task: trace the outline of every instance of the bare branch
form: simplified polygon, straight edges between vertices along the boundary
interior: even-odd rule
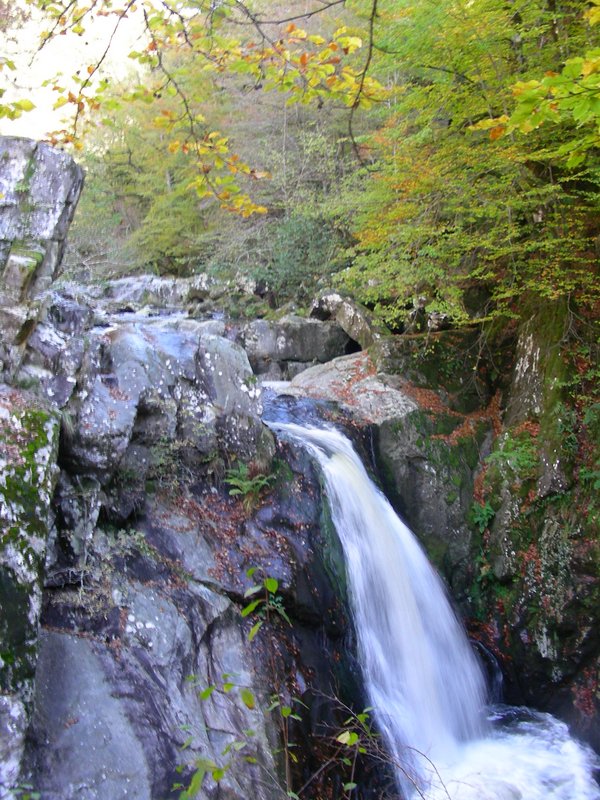
[[[377,16],[377,12],[378,0],[372,0],[371,10],[369,15],[368,38],[368,46],[366,59],[362,70],[359,84],[355,98],[351,107],[348,122],[348,128],[349,136],[353,149],[358,161],[362,166],[366,163],[362,157],[354,134],[353,125],[355,113],[360,103],[364,88],[366,77],[372,61],[374,50],[374,36],[375,20]]]

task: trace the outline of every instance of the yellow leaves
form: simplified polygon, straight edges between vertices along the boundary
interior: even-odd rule
[[[526,92],[530,91],[534,89],[538,89],[541,85],[539,81],[535,80],[532,80],[524,82],[521,81],[514,84],[512,88],[512,92],[514,97],[519,97]]]
[[[587,77],[600,71],[600,56],[590,58],[584,58],[581,68],[581,73],[583,77]]]
[[[469,127],[469,130],[473,131],[478,130],[489,130],[494,128],[501,124],[504,125],[508,122],[509,118],[506,114],[496,118],[487,118]]]
[[[600,23],[600,0],[591,0],[593,4],[593,7],[587,10],[584,15],[590,25],[594,25]]]
[[[338,43],[346,54],[352,53],[361,48],[363,43],[361,38],[356,36],[349,36],[338,39]]]

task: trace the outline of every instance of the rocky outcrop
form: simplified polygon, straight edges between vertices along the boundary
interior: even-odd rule
[[[178,315],[131,321],[126,313],[118,326],[94,327],[96,314],[81,294],[45,295],[36,322],[23,348],[18,380],[35,384],[36,393],[21,401],[22,393],[7,388],[4,417],[15,438],[9,446],[29,453],[31,462],[6,467],[6,485],[21,492],[11,505],[1,506],[8,526],[20,525],[28,573],[24,575],[16,548],[5,546],[1,602],[13,602],[1,635],[5,654],[0,749],[3,755],[2,798],[18,780],[51,799],[136,797],[154,800],[176,797],[193,780],[201,780],[206,798],[277,798],[284,791],[285,769],[279,756],[281,713],[264,713],[274,693],[287,708],[316,688],[332,697],[345,660],[342,560],[334,540],[325,538],[318,480],[304,455],[291,452],[277,463],[272,435],[260,420],[261,394],[244,349],[227,337],[224,323],[186,319]],[[276,582],[266,618],[240,615],[246,589],[267,579]],[[248,487],[237,501],[229,496],[228,475],[243,475],[248,468]],[[305,718],[294,711],[299,732],[326,721],[326,702],[321,713]],[[34,440],[25,425],[34,403],[43,403]],[[252,487],[254,477],[269,476],[268,503]],[[248,637],[258,621],[260,633]]]
[[[371,312],[366,308],[352,299],[337,292],[326,290],[313,302],[310,313],[311,317],[320,320],[335,320],[351,339],[359,345],[362,350],[367,348],[390,334],[389,329]]]
[[[15,784],[19,774],[37,658],[38,630],[42,602],[43,574],[47,541],[53,522],[50,504],[58,471],[56,465],[59,426],[57,415],[39,403],[39,399],[0,384],[0,797],[5,798],[9,787]]]
[[[324,363],[354,350],[354,346],[350,338],[339,325],[333,322],[322,322],[292,315],[288,315],[277,321],[257,320],[241,325],[236,338],[245,350],[255,373],[266,379],[274,380],[289,379],[315,363]]]
[[[68,155],[45,144],[25,139],[3,137],[0,141],[0,319],[3,340],[0,344],[0,361],[11,363],[18,357],[18,348],[28,331],[22,328],[31,312],[27,304],[42,291],[48,289],[57,275],[65,245],[66,236],[83,184],[83,172]]]
[[[476,506],[479,531],[476,559],[479,566],[472,592],[488,643],[503,662],[511,698],[547,709],[567,719],[581,736],[600,747],[598,684],[600,662],[598,565],[600,557],[597,494],[593,480],[600,455],[600,426],[597,401],[598,386],[592,365],[597,362],[593,326],[578,327],[566,303],[535,304],[519,332],[511,381],[506,392],[506,409],[492,453],[483,461]]]

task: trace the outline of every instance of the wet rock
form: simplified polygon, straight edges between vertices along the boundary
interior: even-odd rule
[[[416,408],[415,403],[406,395],[386,383],[376,373],[375,366],[366,352],[335,359],[327,364],[316,366],[304,371],[293,379],[289,387],[285,387],[285,393],[299,397],[304,396],[333,401],[346,408],[365,423],[371,422],[379,424],[385,420],[400,418]]]

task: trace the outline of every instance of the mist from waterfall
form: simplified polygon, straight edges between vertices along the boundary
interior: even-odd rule
[[[404,524],[370,478],[349,440],[338,431],[279,422],[270,424],[279,433],[305,446],[320,465],[333,520],[344,551],[353,613],[365,683],[378,728],[384,738],[401,792],[407,797],[424,797],[430,800],[599,800],[600,792],[592,772],[599,764],[592,750],[570,738],[567,727],[550,715],[512,708],[486,709],[486,689],[483,674],[462,626],[452,608],[443,585],[411,531]]]

